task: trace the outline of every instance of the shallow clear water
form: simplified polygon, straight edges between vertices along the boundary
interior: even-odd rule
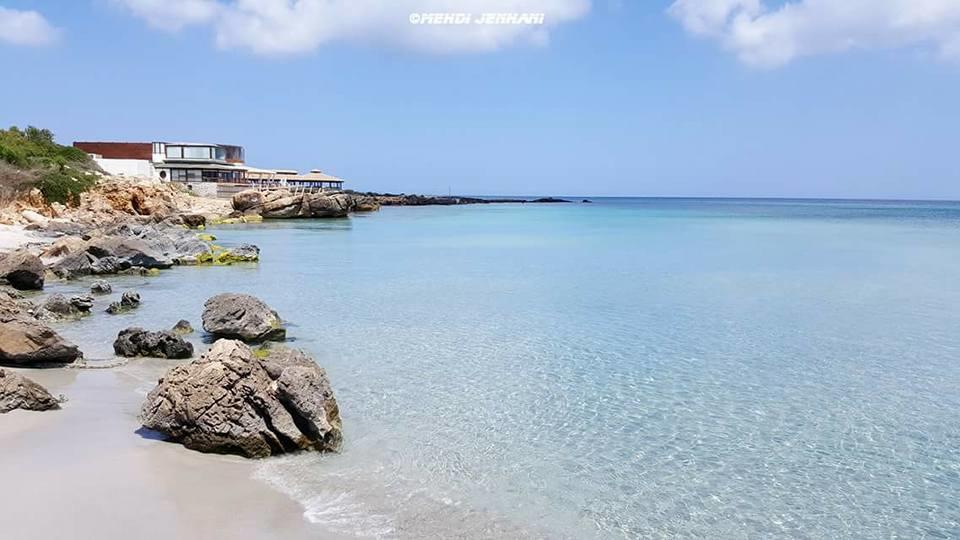
[[[303,502],[307,518],[335,531],[368,536],[633,538],[648,536],[864,538],[960,537],[960,205],[937,203],[599,199],[595,204],[392,208],[346,220],[289,222],[213,230],[223,243],[253,242],[263,249],[260,265],[174,269],[154,278],[125,278],[145,299],[138,312],[110,319],[111,329],[85,320],[63,330],[84,345],[88,357],[108,356],[115,331],[134,323],[158,329],[186,317],[198,327],[203,300],[222,291],[252,292],[267,301],[290,323],[289,335],[329,370],[344,417],[346,444],[340,456],[298,455],[262,462],[257,476]]]

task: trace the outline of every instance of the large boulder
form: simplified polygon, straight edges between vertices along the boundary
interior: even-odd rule
[[[270,340],[279,341],[285,340],[286,332],[277,313],[261,300],[253,296],[245,294],[223,293],[206,300],[202,317],[203,329],[217,337],[255,342]]]
[[[60,402],[49,393],[45,388],[33,381],[21,375],[8,370],[0,369],[0,413],[5,413],[17,409],[40,411],[60,408]]]
[[[97,258],[114,257],[132,266],[138,266],[146,268],[170,268],[174,263],[173,259],[167,257],[160,251],[151,246],[145,241],[139,238],[133,237],[107,236],[91,239],[88,244],[87,252]]]
[[[276,219],[291,218],[301,216],[301,212],[303,199],[302,195],[287,195],[282,197],[267,199],[261,207],[260,213],[263,218]]]
[[[52,329],[37,321],[14,319],[0,324],[0,364],[21,366],[28,365],[56,363],[60,364],[73,362],[83,356],[77,346],[64,339]]]
[[[91,255],[85,252],[75,252],[61,258],[51,266],[51,271],[62,279],[75,279],[79,277],[94,274],[93,263],[98,260]]]
[[[262,361],[241,341],[218,340],[202,358],[170,369],[149,394],[141,410],[140,419],[145,427],[158,431],[189,448],[203,452],[228,453],[257,458],[299,450],[338,451],[342,442],[341,423],[338,407],[325,371],[300,352],[277,353]]]
[[[117,355],[127,357],[143,356],[160,358],[181,359],[190,358],[193,354],[193,345],[171,331],[149,331],[136,327],[121,330],[113,345],[114,350]]]
[[[45,268],[39,257],[25,250],[19,250],[8,254],[0,260],[0,278],[5,279],[13,288],[24,290],[42,289],[44,284]]]
[[[242,191],[233,195],[231,202],[234,210],[240,212],[246,212],[252,210],[257,210],[264,202],[264,194],[260,191],[251,189]]]
[[[353,206],[353,201],[350,195],[343,193],[329,195],[322,193],[304,195],[303,200],[301,213],[304,217],[323,218],[327,218],[346,217]]]
[[[92,257],[88,252],[87,256],[91,257],[91,263],[90,268],[92,274],[97,275],[115,274],[135,267],[129,260],[120,258],[115,256],[106,256],[98,259]]]
[[[46,247],[40,256],[41,260],[47,264],[52,264],[69,255],[85,251],[86,247],[86,240],[79,236],[64,236],[56,240]]]

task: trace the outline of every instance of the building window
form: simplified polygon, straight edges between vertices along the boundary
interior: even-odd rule
[[[155,154],[159,154],[163,153],[163,143],[155,142],[152,145],[152,153]]]
[[[183,147],[183,158],[188,159],[211,159],[211,147]]]
[[[167,171],[163,170],[162,169],[159,173],[160,178],[162,179],[166,179],[167,177]]]
[[[225,161],[226,159],[226,151],[224,148],[220,147],[216,147],[214,148],[215,154],[215,158],[216,160]]]
[[[179,146],[166,146],[166,158],[183,158],[183,147]]]

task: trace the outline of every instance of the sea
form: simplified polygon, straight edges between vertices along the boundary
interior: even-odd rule
[[[220,244],[254,243],[262,249],[260,264],[171,269],[137,284],[145,303],[136,315],[117,318],[112,332],[133,322],[163,328],[184,317],[199,326],[203,300],[220,292],[246,292],[264,299],[286,320],[290,345],[306,350],[328,371],[342,413],[345,443],[339,455],[300,454],[258,461],[255,477],[298,501],[317,530],[363,538],[959,538],[960,523],[960,202],[743,199],[578,198],[570,204],[498,204],[443,207],[390,207],[346,219],[282,221],[210,228]],[[78,326],[67,332],[93,359],[112,357],[110,342]]]

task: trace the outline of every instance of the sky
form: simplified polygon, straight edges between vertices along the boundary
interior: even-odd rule
[[[237,0],[0,0],[0,125],[34,125],[51,129],[62,144],[80,140],[217,142],[244,145],[248,164],[265,168],[319,169],[343,178],[352,189],[394,192],[478,195],[832,197],[960,200],[960,0]],[[542,24],[423,24],[433,13],[543,13]]]

